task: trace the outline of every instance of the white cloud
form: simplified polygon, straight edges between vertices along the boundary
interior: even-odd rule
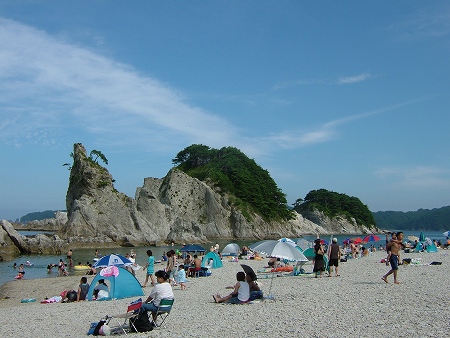
[[[427,11],[422,10],[414,13],[404,20],[395,23],[388,27],[388,30],[395,33],[397,38],[402,41],[408,41],[420,39],[430,39],[444,37],[450,35],[450,7],[446,6],[444,9],[442,6],[438,6],[438,10],[429,7]]]
[[[340,77],[337,81],[338,84],[351,84],[360,82],[364,81],[373,77],[372,74],[368,73],[364,73],[354,76],[352,76]]]
[[[441,189],[450,187],[450,172],[448,169],[444,169],[431,166],[423,166],[409,167],[394,166],[390,167],[379,168],[375,173],[376,177],[384,181],[388,181],[397,186],[409,188],[417,188],[428,189],[441,188]]]
[[[136,144],[160,138],[165,140],[176,135],[187,142],[200,142],[213,145],[233,144],[237,137],[236,128],[220,117],[185,103],[184,98],[180,93],[157,80],[142,76],[128,66],[114,61],[87,49],[76,46],[54,38],[46,33],[10,20],[0,18],[0,95],[1,116],[3,121],[0,127],[4,138],[14,138],[16,142],[25,142],[28,134],[39,133],[48,128],[79,128],[86,132],[107,134],[111,132],[114,141],[118,134],[136,137]]]
[[[391,111],[403,106],[422,100],[420,98],[413,101],[405,102],[382,108],[364,113],[345,116],[341,118],[330,121],[310,130],[285,131],[281,133],[272,135],[266,139],[273,143],[274,143],[283,148],[295,148],[315,144],[327,142],[333,140],[342,132],[339,128],[354,121],[366,118],[375,115]]]

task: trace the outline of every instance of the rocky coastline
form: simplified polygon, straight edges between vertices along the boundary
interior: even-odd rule
[[[58,212],[53,219],[31,222],[26,225],[27,229],[53,231],[53,235],[41,234],[33,236],[21,236],[16,230],[23,230],[23,226],[17,227],[5,220],[0,220],[0,260],[8,260],[21,253],[56,254],[66,251],[70,247],[92,248],[97,247],[114,247],[151,246],[174,242],[204,243],[212,239],[275,239],[283,237],[300,237],[304,235],[349,234],[375,233],[380,230],[374,226],[368,227],[357,224],[356,220],[342,217],[329,218],[319,212],[314,217],[314,222],[295,212],[295,219],[285,221],[266,221],[257,214],[244,215],[230,203],[230,197],[201,181],[191,177],[176,169],[171,169],[164,178],[145,178],[143,186],[137,188],[134,199],[114,189],[114,180],[108,170],[89,158],[83,144],[75,144],[66,201],[67,212]]]

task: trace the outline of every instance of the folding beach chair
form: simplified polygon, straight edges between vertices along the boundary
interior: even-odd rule
[[[153,323],[155,327],[160,327],[164,322],[169,315],[171,311],[173,303],[174,303],[174,299],[162,299],[160,302],[158,309],[156,313],[156,316],[152,323]]]
[[[106,324],[109,324],[112,319],[113,321],[113,319],[117,322],[119,331],[122,331],[126,336],[130,329],[130,325],[134,326],[134,325],[132,321],[129,320],[136,317],[139,315],[139,309],[141,308],[142,304],[142,299],[139,299],[129,304],[126,313],[110,316],[106,316],[107,320]],[[134,327],[135,331],[137,331],[135,327]]]

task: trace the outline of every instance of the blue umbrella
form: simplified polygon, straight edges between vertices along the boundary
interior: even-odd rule
[[[206,252],[206,248],[205,250],[202,246],[194,244],[189,244],[191,245],[187,245],[180,249],[181,252]]]
[[[118,266],[116,267],[125,266],[129,266],[133,264],[130,260],[125,257],[121,255],[112,254],[110,255],[104,256],[100,259],[94,264],[94,268],[106,267],[111,266]]]

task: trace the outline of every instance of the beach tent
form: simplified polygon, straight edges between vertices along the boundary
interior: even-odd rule
[[[419,235],[419,242],[425,242],[426,240],[425,236],[423,232],[422,231]]]
[[[420,242],[418,243],[417,244],[414,251],[417,252],[419,252],[423,251],[423,243]]]
[[[239,255],[240,249],[238,244],[234,243],[230,243],[226,245],[222,251],[222,256],[235,256]]]
[[[100,279],[104,279],[108,285],[109,289],[109,299],[119,299],[131,297],[141,296],[145,295],[139,282],[134,275],[124,268],[119,267],[117,276],[114,275],[110,276],[102,276],[101,271],[96,275],[92,281],[86,298],[89,300],[92,300],[94,289]]]
[[[305,250],[304,249],[303,253],[306,258],[308,258],[308,260],[313,260],[315,256],[315,253],[313,248],[309,248]]]
[[[219,268],[223,266],[222,262],[219,256],[216,252],[208,252],[204,257],[202,261],[202,267],[206,267],[209,266],[214,269],[215,268]],[[212,259],[212,263],[211,265],[211,261]]]
[[[429,244],[431,245],[427,245],[426,250],[429,253],[433,253],[437,252],[437,247],[433,244]]]

